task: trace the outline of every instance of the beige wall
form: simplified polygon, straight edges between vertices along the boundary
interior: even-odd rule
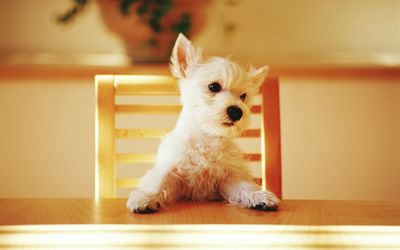
[[[400,0],[357,0],[335,1],[301,0],[242,0],[236,1],[214,0],[209,12],[209,22],[203,32],[195,39],[196,43],[207,49],[210,54],[232,55],[259,63],[277,63],[294,62],[298,64],[310,63],[321,57],[331,61],[344,63],[350,61],[359,63],[368,60],[374,60],[381,63],[393,63],[392,55],[400,56]],[[121,53],[124,49],[119,40],[108,32],[102,24],[96,5],[92,4],[72,25],[64,26],[57,25],[54,20],[56,15],[69,6],[70,1],[38,0],[19,0],[17,1],[0,1],[0,30],[2,35],[0,41],[0,53],[19,52],[55,52],[63,54],[90,53]],[[227,32],[225,27],[230,25],[235,27],[233,32]],[[228,2],[238,3],[234,5],[227,5]]]
[[[218,3],[207,30],[196,40],[214,53],[235,55],[254,61],[261,62],[270,61],[276,63],[292,63],[299,64],[310,63],[314,60],[322,57],[328,59],[332,62],[342,62],[352,60],[359,63],[364,59],[371,57],[385,63],[385,58],[380,58],[379,53],[387,53],[391,54],[400,52],[400,0],[357,0],[335,1],[301,0],[244,0],[233,6],[223,6],[224,1],[215,1]],[[236,27],[234,32],[226,32],[224,27],[227,23]]]
[[[281,96],[283,171],[283,193],[285,198],[302,199],[384,199],[399,200],[400,176],[400,77],[371,79],[346,77],[329,79],[313,78],[298,78],[282,77]],[[94,95],[93,83],[86,81],[45,82],[41,81],[18,81],[1,80],[0,85],[0,197],[89,197],[94,195]],[[152,141],[146,148],[157,147],[158,141]],[[174,121],[170,119],[164,121],[173,127]],[[125,196],[129,190],[123,190],[118,194]],[[140,167],[138,175],[142,174],[146,169]],[[133,172],[125,168],[125,172]],[[129,124],[128,120],[121,123]]]
[[[380,77],[375,78],[363,77],[287,77],[283,75],[281,88],[283,171],[284,198],[339,199],[400,199],[400,130],[400,78]],[[373,62],[382,65],[399,65],[400,41],[400,0],[364,0],[330,1],[304,0],[295,1],[263,0],[250,0],[234,1],[237,5],[230,6],[224,5],[228,1],[216,0],[210,12],[210,21],[204,32],[195,39],[195,43],[204,47],[209,54],[232,54],[246,61],[252,61],[260,64],[305,65],[323,61],[332,65],[345,64],[351,66]],[[56,81],[36,79],[11,80],[7,78],[0,81],[0,197],[88,197],[94,194],[94,97],[93,84],[90,79]],[[15,1],[0,1],[0,54],[25,53],[26,57],[15,57],[14,60],[37,58],[31,53],[81,54],[94,53],[119,54],[123,52],[123,45],[102,26],[97,10],[93,4],[72,26],[58,27],[53,19],[58,12],[68,6],[69,1],[38,0],[19,0]],[[224,28],[229,23],[236,27],[234,32],[226,32]]]
[[[68,8],[70,5],[71,1],[37,0],[19,0],[17,1],[0,1],[0,29],[1,33],[0,46],[0,52],[6,53],[13,52],[53,52],[65,54],[72,53],[118,53],[122,50],[117,38],[111,36],[102,25],[96,8],[89,8],[73,25],[67,26],[58,25],[55,20],[57,14]]]
[[[76,82],[32,81],[28,79],[21,81],[0,80],[0,197],[93,197],[94,189],[94,91],[93,86],[87,82]]]
[[[400,77],[371,79],[361,78],[346,78],[342,77],[333,79],[309,78],[300,79],[296,78],[283,78],[281,98],[283,166],[283,192],[286,198],[295,198],[367,199],[400,199],[400,123]]]

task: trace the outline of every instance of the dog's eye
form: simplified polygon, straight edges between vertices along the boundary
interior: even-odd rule
[[[244,94],[240,95],[240,99],[243,101],[245,101],[247,95],[245,92]]]
[[[222,89],[221,85],[219,83],[215,82],[214,82],[210,84],[209,83],[208,87],[211,92],[216,93],[220,92]]]

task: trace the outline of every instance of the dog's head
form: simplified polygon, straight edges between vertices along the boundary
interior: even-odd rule
[[[212,135],[233,137],[231,136],[237,136],[248,127],[253,97],[258,93],[260,86],[264,80],[268,70],[267,66],[256,69],[251,65],[247,71],[237,64],[225,58],[217,57],[213,57],[206,60],[202,60],[202,53],[200,49],[193,47],[191,43],[184,35],[180,34],[178,37],[172,52],[171,61],[171,70],[173,75],[179,80],[179,84],[182,104],[194,114],[194,118],[202,131]]]

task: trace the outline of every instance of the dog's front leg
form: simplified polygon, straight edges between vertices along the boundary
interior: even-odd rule
[[[280,202],[278,198],[272,192],[268,191],[263,191],[254,183],[250,181],[239,179],[234,178],[230,178],[223,182],[220,187],[220,193],[229,203],[237,205],[248,208],[259,209],[257,210],[273,211],[277,210]]]
[[[174,202],[180,198],[180,181],[179,177],[172,172],[167,170],[170,169],[163,167],[156,166],[149,170],[141,180],[139,187],[130,194],[128,199],[127,206],[132,212],[139,213],[152,213],[165,206],[170,203]]]
[[[177,149],[179,146],[180,140],[173,136],[167,135],[160,145],[157,155],[156,163],[141,179],[139,187],[130,194],[127,204],[129,210],[136,213],[150,213],[154,212],[167,203],[172,202],[179,198],[179,188],[180,180],[172,173],[180,153]],[[171,151],[172,148],[175,151]]]
[[[157,211],[160,206],[161,199],[162,197],[160,193],[162,184],[165,178],[164,173],[159,170],[163,168],[155,166],[146,173],[141,179],[139,187],[135,190],[130,193],[129,198],[127,202],[127,206],[130,211],[137,213],[151,213]]]

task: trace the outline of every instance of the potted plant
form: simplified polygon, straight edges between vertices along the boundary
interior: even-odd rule
[[[210,0],[98,0],[94,1],[99,7],[101,15],[106,26],[112,32],[120,37],[124,43],[127,55],[135,62],[163,62],[167,61],[174,41],[178,33],[182,33],[190,37],[195,35],[205,26],[207,10]],[[94,2],[85,0],[73,0],[73,6],[58,16],[57,21],[62,24],[70,23],[80,12],[84,11],[88,4]]]

